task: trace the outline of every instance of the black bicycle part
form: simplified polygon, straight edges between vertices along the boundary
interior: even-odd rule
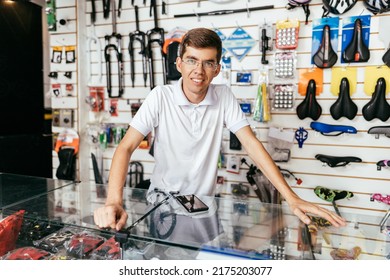
[[[94,175],[95,179],[95,183],[98,184],[103,184],[103,181],[100,170],[99,169],[96,157],[94,153],[91,153],[92,162],[93,166]]]
[[[122,0],[119,0],[118,5],[118,13],[117,14],[119,18],[121,16],[122,8]]]
[[[142,163],[137,161],[132,161],[131,163],[130,161],[128,176],[129,174],[129,187],[133,188],[138,186],[140,183],[144,181],[144,169]]]
[[[146,33],[148,41],[147,48],[147,54],[149,67],[150,87],[152,90],[155,86],[154,75],[154,67],[153,54],[152,47],[153,43],[157,43],[160,47],[162,60],[162,65],[164,84],[167,84],[166,69],[166,56],[163,51],[164,37],[164,29],[158,27],[157,7],[156,0],[151,0],[150,7],[150,12],[151,14],[153,9],[155,27]]]
[[[122,55],[120,51],[117,46],[118,45],[111,44],[107,44],[105,48],[104,53],[106,64],[106,70],[107,88],[108,94],[110,98],[116,98],[121,97],[124,91],[123,86],[123,78],[121,73],[123,73],[122,59]],[[110,52],[112,48],[115,51],[117,60],[118,70],[118,82],[119,86],[118,95],[113,95],[112,88],[111,78],[112,74],[111,67],[111,57]]]
[[[382,57],[382,61],[389,67],[390,67],[390,47],[384,54]]]
[[[266,51],[270,49],[270,45],[269,42],[270,38],[271,37],[267,36],[267,29],[265,28],[264,27],[261,31],[261,54],[262,52],[261,63],[264,64],[268,64],[269,62],[270,61],[266,60]]]
[[[139,53],[142,57],[143,77],[144,82],[144,86],[146,87],[147,75],[147,64],[146,41],[146,36],[145,32],[141,31],[139,28],[139,24],[138,5],[134,6],[136,21],[136,29],[135,31],[130,33],[129,36],[130,38],[129,45],[128,49],[130,57],[130,74],[132,83],[132,87],[134,87],[135,77],[135,70],[134,47],[134,42],[137,41],[141,44],[140,45],[141,49]]]
[[[355,20],[354,27],[353,36],[350,43],[349,44],[345,49],[342,55],[343,55],[343,60],[346,62],[366,62],[369,60],[370,56],[370,52],[368,48],[365,44],[363,40],[362,31],[362,23],[359,17]]]
[[[150,216],[150,232],[154,237],[156,236],[160,239],[166,239],[171,235],[175,228],[177,222],[176,213],[172,212],[173,211],[171,207],[167,211],[165,208],[165,210],[160,207],[160,208],[153,212]]]
[[[296,110],[297,114],[297,115],[301,120],[306,118],[308,117],[314,119],[312,120],[316,120],[321,116],[322,112],[322,109],[316,99],[316,84],[314,79],[311,79],[308,84],[306,91],[306,95],[303,101],[298,105]]]
[[[184,14],[180,14],[174,15],[175,18],[184,17],[192,17],[209,16],[228,15],[236,13],[256,11],[260,10],[273,9],[274,7],[274,5],[268,5],[264,6],[250,8],[246,8],[231,10],[219,10],[207,12],[196,13]],[[150,0],[152,1],[154,0]]]
[[[177,69],[176,64],[176,60],[178,56],[178,52],[180,44],[180,43],[176,41],[172,41],[167,47],[166,62],[167,60],[167,79],[170,80],[178,80],[181,78],[181,74]]]
[[[91,0],[91,22],[93,25],[96,21],[96,9],[95,0]]]
[[[389,167],[390,165],[390,160],[381,160],[376,163],[377,167],[377,170],[380,171],[382,167]]]
[[[103,15],[105,19],[109,18],[110,8],[111,4],[110,1],[112,0],[102,0],[103,10]]]
[[[350,156],[333,156],[321,154],[318,154],[314,157],[324,163],[333,168],[336,167],[346,166],[348,164],[352,162],[356,163],[361,162],[362,162],[362,159],[358,157]]]
[[[377,81],[374,93],[373,93],[370,101],[364,106],[362,110],[363,116],[368,122],[376,118],[380,119],[384,122],[388,120],[390,116],[390,106],[386,99],[386,82],[384,78],[380,77]]]
[[[341,117],[345,117],[351,120],[357,115],[358,108],[356,104],[352,101],[350,94],[350,89],[349,80],[345,77],[344,76],[341,80],[339,88],[339,94],[337,99],[334,104],[330,107],[330,112],[333,119],[337,120],[341,118]]]
[[[336,63],[338,58],[337,53],[333,50],[331,42],[330,32],[330,28],[329,25],[325,25],[323,29],[322,40],[319,48],[313,57],[313,61],[316,66],[320,68],[330,68]]]
[[[62,148],[58,151],[59,165],[56,171],[56,176],[58,179],[69,180],[75,180],[76,160],[76,156],[74,152],[74,148],[69,148],[66,147]]]

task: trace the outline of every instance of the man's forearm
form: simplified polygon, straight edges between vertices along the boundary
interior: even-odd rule
[[[245,127],[238,131],[237,135],[242,143],[249,156],[254,162],[255,164],[263,173],[278,190],[280,193],[288,202],[293,199],[298,197],[287,183],[284,178],[279,169],[273,160],[260,141],[256,137],[253,133],[250,127]]]
[[[110,170],[108,186],[108,193],[107,198],[106,205],[117,204],[122,205],[123,201],[123,188],[125,184],[128,171],[128,165],[130,161],[131,155],[126,149],[124,149],[119,145],[114,154],[114,155]]]

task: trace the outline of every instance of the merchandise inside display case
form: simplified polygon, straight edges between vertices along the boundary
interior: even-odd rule
[[[198,197],[209,208],[203,211],[191,213],[176,199],[175,195],[156,190],[148,192],[144,190],[126,187],[124,191],[124,205],[129,217],[125,227],[126,231],[116,232],[110,229],[100,229],[93,223],[93,211],[105,203],[106,186],[92,183],[80,183],[62,187],[46,194],[3,208],[3,221],[1,222],[0,233],[14,241],[14,246],[5,248],[0,253],[2,259],[135,259],[139,260],[158,259],[164,260],[185,259],[271,259],[275,260],[324,259],[386,259],[390,249],[387,232],[381,232],[379,225],[381,217],[364,216],[346,213],[342,213],[349,223],[344,228],[334,228],[325,220],[313,217],[311,225],[305,226],[283,205],[264,204],[254,200],[241,200],[230,198]],[[189,197],[188,203],[194,203]],[[386,224],[381,229],[387,229]]]

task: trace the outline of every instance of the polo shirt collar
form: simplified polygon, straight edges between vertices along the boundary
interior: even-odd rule
[[[184,93],[182,89],[182,79],[181,77],[177,83],[176,82],[174,93],[174,103],[177,105],[181,106],[190,105],[194,105],[190,102],[189,102]],[[199,105],[212,105],[216,104],[217,100],[217,97],[214,90],[214,85],[210,84],[206,95],[203,101],[198,104]]]

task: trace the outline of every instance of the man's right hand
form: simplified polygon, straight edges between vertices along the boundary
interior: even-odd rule
[[[103,207],[99,208],[94,211],[94,221],[96,225],[100,228],[110,228],[115,229],[118,231],[123,228],[126,223],[128,216],[122,206],[117,204],[112,204],[114,205],[107,205]]]

